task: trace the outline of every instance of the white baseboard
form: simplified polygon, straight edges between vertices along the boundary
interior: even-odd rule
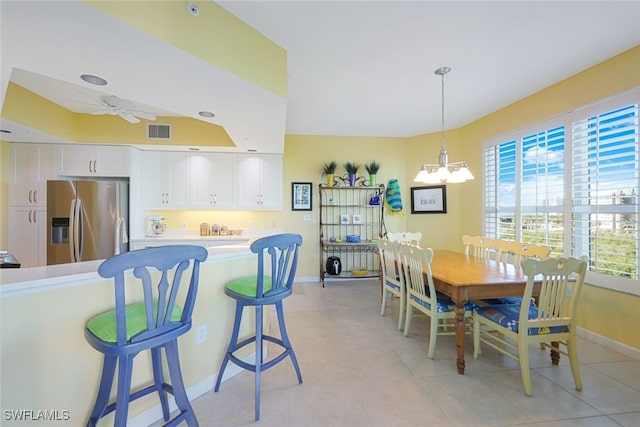
[[[635,348],[630,346],[616,341],[583,328],[577,327],[577,335],[584,338],[606,347],[617,352],[627,356],[635,360],[640,360],[640,349]]]

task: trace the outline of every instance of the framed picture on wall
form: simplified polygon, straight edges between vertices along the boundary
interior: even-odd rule
[[[312,183],[308,182],[292,182],[292,211],[312,211]]]
[[[422,214],[447,213],[446,202],[446,185],[437,185],[435,186],[411,187],[411,214]]]

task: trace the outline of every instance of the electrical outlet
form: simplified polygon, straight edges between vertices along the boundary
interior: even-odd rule
[[[197,328],[196,335],[196,343],[199,344],[205,342],[207,339],[207,325],[202,325]]]
[[[185,229],[187,228],[187,224],[186,222],[182,222],[182,228]]]
[[[303,220],[306,221],[310,221],[311,219],[311,215],[307,214],[306,213],[303,217]]]

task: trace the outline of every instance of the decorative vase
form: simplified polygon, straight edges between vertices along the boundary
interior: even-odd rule
[[[353,187],[355,186],[356,178],[356,174],[349,174],[349,183],[351,187]]]
[[[376,186],[376,174],[370,174],[369,177],[369,185],[372,187]]]
[[[333,186],[333,182],[334,174],[326,174],[326,185],[330,187]]]

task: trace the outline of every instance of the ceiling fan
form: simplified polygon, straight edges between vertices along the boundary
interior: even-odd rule
[[[103,107],[103,109],[91,112],[92,115],[111,115],[118,116],[130,123],[134,124],[140,122],[139,118],[145,119],[151,121],[156,120],[156,116],[151,113],[136,110],[136,105],[127,100],[111,95],[102,95],[99,99]]]

